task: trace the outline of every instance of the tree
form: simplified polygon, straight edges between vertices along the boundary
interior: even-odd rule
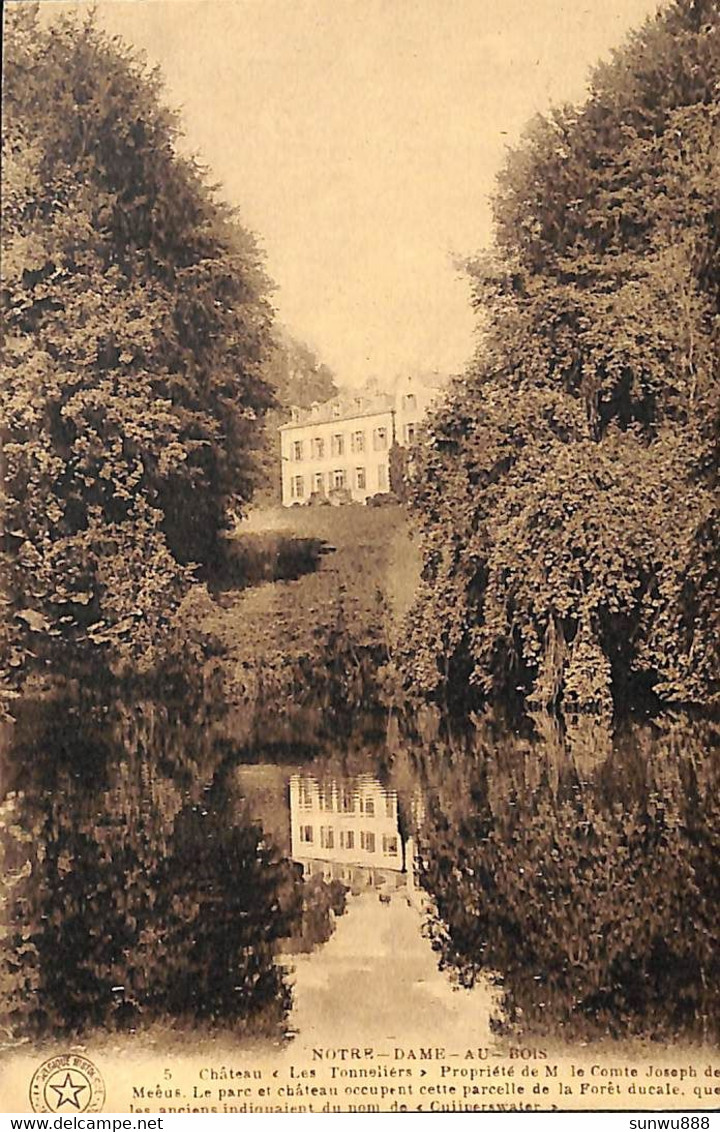
[[[718,638],[712,629],[717,581],[713,555],[718,523],[713,487],[717,417],[718,199],[720,112],[717,101],[720,22],[717,0],[679,0],[630,38],[626,46],[595,72],[588,101],[534,121],[500,178],[495,203],[496,247],[468,264],[486,331],[478,356],[432,421],[414,497],[424,536],[425,572],[407,658],[413,679],[428,692],[474,687],[476,696],[520,694],[532,703],[604,706],[652,690],[660,699],[706,704],[714,697]]]
[[[311,348],[282,329],[276,334],[275,345],[268,371],[268,379],[274,390],[280,410],[286,415],[293,406],[306,409],[316,402],[323,403],[338,395],[338,390],[333,372],[326,364],[321,362]]]
[[[406,502],[408,489],[408,475],[409,455],[406,447],[394,442],[391,447],[388,456],[390,489],[398,498],[402,502]]]
[[[7,15],[4,77],[2,302],[4,326],[2,392],[5,508],[4,564],[11,630],[7,642],[11,663],[21,667],[40,644],[46,660],[61,651],[65,662],[90,648],[147,655],[190,584],[189,564],[210,561],[228,509],[248,499],[254,478],[254,450],[264,414],[274,399],[263,374],[270,347],[271,310],[265,297],[267,286],[255,243],[205,181],[202,169],[177,153],[178,124],[161,103],[160,79],[128,47],[102,33],[93,17],[62,19],[43,29],[32,6],[15,4]]]

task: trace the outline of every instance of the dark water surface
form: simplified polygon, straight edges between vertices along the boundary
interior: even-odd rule
[[[110,701],[21,703],[6,733],[0,827],[4,879],[0,926],[0,989],[4,1028],[11,1039],[78,1033],[94,1028],[139,1028],[155,1020],[219,1024],[249,1035],[283,1036],[353,1026],[398,1027],[398,1019],[432,1011],[435,1027],[459,1025],[463,1010],[488,1032],[500,1029],[526,1038],[546,1032],[590,1040],[608,1036],[718,1038],[719,805],[720,762],[709,724],[678,715],[627,726],[615,739],[597,720],[580,720],[563,735],[551,719],[535,719],[515,731],[489,718],[457,732],[429,710],[404,721],[393,715],[351,728],[314,721],[255,737],[212,704],[127,695]]]

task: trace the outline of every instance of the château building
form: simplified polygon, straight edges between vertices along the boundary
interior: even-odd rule
[[[365,388],[321,404],[316,403],[306,410],[292,408],[292,421],[280,426],[281,452],[282,501],[284,506],[307,503],[311,497],[344,498],[362,502],[373,496],[390,491],[389,454],[394,443],[408,448],[415,442],[430,404],[438,392],[439,383],[407,378],[399,382],[392,393],[380,392],[374,383],[369,383]]]

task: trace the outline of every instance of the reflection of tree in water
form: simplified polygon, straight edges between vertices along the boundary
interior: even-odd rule
[[[709,754],[708,726],[680,718],[634,728],[613,745],[588,724],[562,734],[549,720],[536,720],[535,735],[514,735],[499,721],[477,720],[475,733],[449,733],[436,721],[411,737],[399,726],[382,749],[359,740],[332,746],[307,769],[322,784],[372,772],[397,797],[399,831],[417,841],[419,879],[435,904],[429,929],[443,966],[467,986],[485,972],[502,979],[505,1020],[522,1028],[578,1036],[685,1033],[710,1037],[719,1015],[718,755]],[[0,808],[0,840],[6,877],[0,934],[0,988],[7,1027],[17,1036],[139,1024],[155,1019],[205,1020],[276,1033],[284,1029],[291,998],[277,954],[310,950],[327,940],[344,908],[345,886],[314,873],[303,883],[300,865],[290,861],[289,826],[284,842],[275,802],[244,804],[208,715],[149,701],[114,705],[104,716],[75,715],[55,704],[50,720],[31,710],[32,726],[19,722],[10,756],[10,792]],[[283,822],[290,817],[282,791]]]
[[[443,966],[452,970],[464,985],[472,985],[482,971],[501,978],[506,1019],[526,1030],[565,1031],[569,1037],[628,1034],[717,1036],[720,1013],[720,887],[717,865],[720,838],[719,761],[711,751],[708,725],[661,721],[656,727],[636,728],[594,767],[546,744],[534,746],[513,737],[492,745],[478,741],[474,753],[461,761],[437,747],[424,766],[429,806],[420,836],[420,880],[436,903],[431,932]],[[460,773],[447,775],[448,759]]]
[[[346,912],[347,887],[337,879],[325,880],[321,874],[314,874],[303,881],[302,913],[298,927],[292,936],[283,942],[282,949],[291,954],[309,953],[329,939],[335,930],[335,920]]]
[[[290,1004],[290,992],[274,959],[280,938],[290,933],[300,916],[302,900],[297,870],[265,841],[260,826],[237,821],[227,810],[222,789],[212,785],[219,761],[205,720],[181,721],[165,706],[150,701],[129,705],[116,703],[94,728],[55,704],[51,725],[31,736],[20,734],[12,755],[18,772],[15,790],[7,796],[0,815],[7,892],[0,969],[7,1027],[16,1035],[78,1031],[94,1025],[128,1026],[163,1017],[249,1024],[267,1031],[281,1029]]]

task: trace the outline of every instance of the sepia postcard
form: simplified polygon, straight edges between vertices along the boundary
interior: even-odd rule
[[[7,1113],[525,1113],[600,1110],[691,1112],[698,1128],[720,1104],[720,758],[718,754],[717,483],[720,122],[720,6],[712,0],[222,0],[12,0],[4,5],[2,74],[0,708],[0,1109]]]

